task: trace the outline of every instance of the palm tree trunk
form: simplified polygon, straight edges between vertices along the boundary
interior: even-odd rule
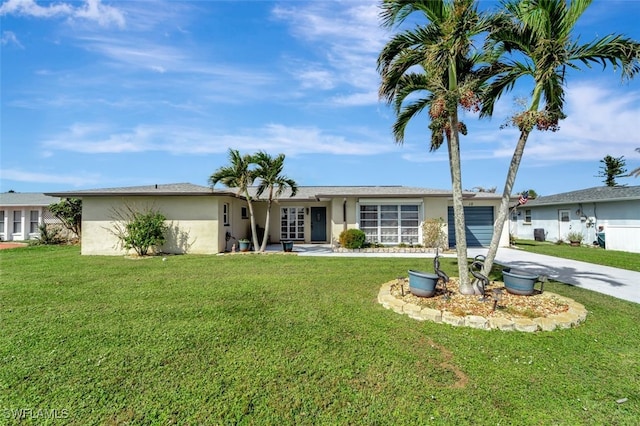
[[[487,277],[491,270],[496,256],[503,229],[509,213],[509,204],[511,195],[516,177],[530,131],[526,130],[522,130],[509,167],[501,201],[496,220],[494,224],[494,230],[488,252],[485,259],[482,273]]]
[[[270,198],[267,205],[266,217],[266,221],[264,230],[264,234],[260,249],[260,252],[264,252],[266,249],[268,239],[270,224],[270,213],[272,205],[272,202]]]
[[[464,208],[462,198],[461,168],[457,111],[454,110],[450,116],[449,122],[451,130],[448,140],[448,147],[452,185],[453,205],[457,255],[458,259],[459,283],[460,292],[463,294],[470,294],[467,292],[462,292],[471,289],[471,295],[474,289],[470,286],[467,263],[467,246],[465,230]]]
[[[257,251],[259,246],[258,244],[258,240],[256,231],[256,227],[255,218],[253,210],[253,205],[250,197],[247,190],[246,195],[249,212],[252,237],[252,242],[254,249],[254,251]]]

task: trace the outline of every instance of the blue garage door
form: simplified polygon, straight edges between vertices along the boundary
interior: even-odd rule
[[[467,247],[478,247],[489,246],[492,238],[494,218],[494,211],[493,207],[470,207],[464,207]],[[448,207],[448,236],[450,249],[455,247],[455,227],[454,222],[453,207]]]

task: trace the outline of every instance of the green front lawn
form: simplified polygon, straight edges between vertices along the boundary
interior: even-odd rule
[[[557,244],[550,242],[540,242],[532,240],[516,240],[516,247],[529,252],[547,255],[597,264],[640,272],[640,254],[620,251],[608,250],[584,245],[576,247],[566,244]]]
[[[557,283],[548,283],[544,288],[573,298],[589,309],[587,321],[576,329],[536,333],[485,331],[417,321],[383,308],[375,301],[381,283],[406,275],[407,268],[432,270],[430,259],[305,257],[278,255],[176,256],[133,260],[117,257],[85,257],[74,247],[31,247],[0,251],[0,423],[93,425],[97,424],[365,424],[398,425],[406,424],[549,425],[605,424],[632,425],[640,418],[640,326],[640,305]],[[453,275],[456,269],[451,259],[441,259],[446,271]]]

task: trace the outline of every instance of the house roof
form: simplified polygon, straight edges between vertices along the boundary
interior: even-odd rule
[[[59,201],[58,197],[49,196],[41,193],[27,193],[7,192],[5,193],[0,193],[0,206],[46,206]]]
[[[315,200],[339,197],[354,197],[367,198],[384,197],[403,198],[427,196],[442,197],[451,197],[451,191],[435,189],[398,186],[299,186],[295,197],[290,197],[290,190],[286,189],[279,199],[300,200]],[[95,189],[50,193],[46,195],[61,197],[79,197],[118,196],[179,195],[230,195],[244,197],[236,188],[211,189],[211,187],[196,185],[189,183],[176,183],[129,187]],[[500,195],[494,193],[472,192],[464,192],[463,197],[468,198],[499,199]],[[249,187],[249,193],[255,197],[257,187]]]
[[[614,187],[602,186],[552,195],[539,197],[528,202],[526,206],[535,206],[577,203],[596,202],[607,202],[640,199],[640,186],[620,186]]]
[[[88,196],[111,196],[115,195],[126,196],[140,195],[138,196],[157,195],[210,195],[215,192],[209,187],[197,185],[189,183],[176,183],[172,184],[162,184],[141,186],[110,188],[94,189],[60,192],[46,194],[59,197],[76,197],[80,198]],[[229,194],[231,191],[214,191],[217,193],[222,193]]]

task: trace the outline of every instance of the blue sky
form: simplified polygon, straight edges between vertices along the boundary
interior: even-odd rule
[[[0,3],[1,37],[1,126],[0,191],[38,192],[183,182],[205,185],[210,174],[226,163],[229,147],[248,153],[264,150],[271,154],[286,153],[285,174],[303,185],[400,185],[444,189],[451,188],[446,149],[430,154],[427,117],[422,117],[409,125],[404,145],[395,145],[391,134],[394,112],[377,98],[376,57],[391,33],[379,27],[377,1],[86,1],[5,0]],[[640,85],[640,78],[622,83],[619,72],[597,67],[579,72],[570,71],[566,93],[566,114],[560,132],[534,133],[529,140],[515,186],[516,191],[532,188],[542,196],[604,184],[597,176],[604,155],[625,156],[628,170],[640,165]],[[469,112],[463,116],[470,133],[462,138],[463,188],[496,187],[500,193],[518,132],[499,127],[516,108],[515,99],[529,96],[530,88],[524,81],[498,104],[492,120],[481,120]],[[576,28],[582,43],[615,31],[640,41],[640,1],[595,0]],[[628,178],[618,182],[639,186],[640,179]],[[480,2],[483,7],[493,7],[495,2]]]

